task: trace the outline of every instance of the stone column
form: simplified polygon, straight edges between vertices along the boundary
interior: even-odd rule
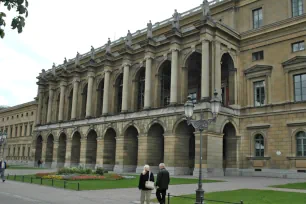
[[[128,99],[129,89],[128,84],[129,86],[129,72],[130,64],[128,63],[126,63],[122,66],[124,67],[123,80],[123,88],[122,105],[122,112],[127,112],[128,110]]]
[[[144,109],[148,109],[151,108],[151,86],[152,82],[151,80],[152,64],[152,58],[151,56],[147,56],[145,57],[146,61],[146,65],[145,78],[145,94],[144,105]]]
[[[79,77],[75,77],[74,79],[73,92],[72,107],[71,115],[71,119],[74,120],[76,119],[77,105],[78,95],[79,81],[80,83]]]
[[[109,102],[109,91],[110,77],[111,69],[108,67],[106,67],[105,70],[104,86],[103,99],[103,106],[102,115],[104,115],[104,116],[108,114],[109,104],[108,106]]]
[[[221,98],[222,91],[221,90],[221,43],[219,41],[215,41],[215,78],[215,89],[217,92],[219,97]]]
[[[52,161],[51,168],[56,168],[57,166],[57,158],[58,152],[59,142],[58,140],[54,140],[53,145],[53,157]]]
[[[80,165],[82,165],[86,166],[86,157],[87,141],[87,137],[82,137],[80,143],[81,141],[80,148]]]
[[[142,134],[138,136],[138,159],[137,164],[136,173],[141,173],[143,170],[143,165],[148,163],[148,150],[149,146],[148,142],[148,138],[147,134]],[[151,164],[150,166],[150,170],[153,171],[152,168]],[[153,147],[151,146],[151,148],[155,148]],[[152,156],[154,155],[149,155]],[[156,173],[155,171],[154,173]]]
[[[116,157],[115,161],[114,172],[119,173],[125,172],[124,171],[124,165],[123,161],[124,157],[124,136],[119,136],[121,137],[116,137]]]
[[[46,157],[47,143],[47,141],[43,139],[42,144],[42,158],[41,158],[43,161],[45,165]]]
[[[92,116],[92,99],[93,85],[94,77],[94,73],[91,69],[88,74],[88,88],[87,93],[86,110],[86,118],[91,118]]]
[[[103,167],[103,155],[104,145],[104,141],[102,137],[98,137],[97,140],[97,152],[96,163],[96,167]]]
[[[49,86],[49,97],[47,115],[47,124],[50,123],[51,123],[52,115],[52,107],[53,97],[54,91],[52,86],[50,84]]]
[[[39,125],[41,124],[41,117],[42,111],[43,95],[43,90],[44,92],[42,85],[39,85],[38,90],[39,88],[38,99],[38,104],[37,115],[36,124]]]
[[[287,103],[290,102],[290,90],[289,86],[290,88],[289,83],[289,75],[287,71],[285,73],[285,85],[286,97],[286,101]]]
[[[66,82],[62,81],[60,85],[60,95],[59,110],[58,110],[59,112],[58,117],[59,115],[58,120],[59,122],[63,121],[64,117],[64,102],[66,87]]]
[[[205,40],[203,40],[202,43],[202,65],[201,82],[201,99],[204,100],[209,100],[209,64],[210,54],[209,45],[209,41]]]
[[[178,86],[177,81],[178,83],[178,57],[179,49],[175,47],[171,49],[172,53],[171,70],[171,86],[170,101],[170,105],[178,104],[177,103],[177,98],[178,98],[177,94],[178,90],[177,91]]]
[[[65,162],[64,167],[70,167],[71,159],[72,144],[72,140],[71,138],[67,138],[66,143],[66,149],[65,158]]]

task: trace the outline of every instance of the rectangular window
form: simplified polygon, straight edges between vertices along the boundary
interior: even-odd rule
[[[18,126],[16,126],[15,129],[15,137],[17,137],[18,130]]]
[[[302,101],[306,101],[306,74],[301,74],[299,75],[295,75],[294,78],[294,91],[295,101],[297,102]]]
[[[23,126],[20,126],[19,136],[22,136],[22,132]]]
[[[304,41],[300,41],[300,42],[293,43],[292,46],[292,52],[295,52],[302,51],[306,48],[305,47]]]
[[[11,126],[10,129],[10,137],[13,137],[13,126]]]
[[[10,156],[10,148],[8,148],[8,156]]]
[[[24,136],[27,136],[27,129],[28,125],[26,124],[25,123]]]
[[[30,135],[32,135],[33,125],[32,123],[30,126]]]
[[[264,58],[264,52],[263,51],[260,51],[252,53],[252,60],[254,61],[263,60]]]
[[[31,151],[29,146],[28,149],[28,157],[30,157],[30,151]]]
[[[257,81],[259,82],[254,82],[254,106],[257,107],[261,106],[265,104],[265,81]]]
[[[263,17],[262,8],[258,8],[258,9],[253,10],[253,28],[255,29],[261,27],[263,23]]]
[[[303,14],[303,0],[291,0],[292,8],[292,17],[294,17],[299,16]]]

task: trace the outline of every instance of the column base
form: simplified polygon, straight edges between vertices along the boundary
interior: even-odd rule
[[[114,171],[114,166],[116,165],[112,164],[103,164],[102,167],[104,170],[109,171]]]
[[[65,167],[65,163],[61,162],[58,162],[56,168],[61,168]]]
[[[128,172],[135,173],[136,171],[137,166],[135,165],[115,165],[114,168],[114,172],[119,173],[126,173]]]
[[[86,116],[85,119],[90,119],[94,117],[91,116]]]
[[[121,114],[128,113],[128,110],[123,110],[122,109]]]
[[[104,113],[103,112],[102,117],[105,117],[109,115],[108,113]]]
[[[57,167],[57,162],[52,162],[50,165],[50,166],[52,169],[56,169]]]
[[[143,111],[144,110],[150,110],[152,108],[150,107],[144,107]]]
[[[71,165],[71,163],[66,161],[64,164],[64,167],[70,167]]]
[[[238,168],[228,168],[224,169],[224,176],[240,176],[240,172]]]
[[[166,165],[166,169],[169,171],[170,175],[190,175],[190,168],[188,167],[167,167]]]

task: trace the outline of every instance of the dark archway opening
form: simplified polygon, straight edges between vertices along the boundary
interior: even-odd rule
[[[103,168],[106,170],[112,171],[114,169],[116,154],[116,133],[114,129],[110,128],[106,131],[104,138],[103,163]]]
[[[42,136],[38,136],[36,140],[36,144],[35,155],[35,166],[39,166],[38,165],[37,161],[42,159],[42,143],[43,141]]]
[[[201,56],[203,56],[199,53],[195,52],[189,56],[187,63],[188,75],[188,85],[187,90],[188,96],[191,96],[194,103],[201,99],[201,74],[202,60]]]
[[[151,166],[158,166],[159,164],[164,162],[164,130],[162,126],[160,124],[156,123],[157,124],[153,124],[148,131],[148,146],[149,148],[147,150],[148,157],[147,158],[148,164]]]
[[[89,168],[95,168],[97,155],[97,133],[93,130],[89,132],[87,138],[86,158],[86,166]]]
[[[137,129],[133,126],[131,126],[125,131],[124,138],[124,155],[123,164],[129,166],[129,170],[127,171],[135,172],[136,170],[138,158],[138,133]]]
[[[58,154],[57,163],[57,167],[59,168],[64,167],[65,163],[66,150],[66,146],[67,136],[63,133],[62,133],[59,138]]]
[[[231,57],[227,52],[225,55],[224,53],[221,59],[221,78],[222,98],[222,103],[224,106],[228,106],[234,104],[235,104],[235,76],[236,72],[234,67],[234,63]]]
[[[46,155],[46,162],[45,160],[46,167],[50,168],[52,166],[53,158],[53,153],[54,143],[54,139],[53,135],[49,135],[47,139]]]
[[[161,65],[159,73],[160,89],[159,87],[160,93],[160,107],[164,107],[169,105],[170,104],[170,100],[171,82],[171,61],[167,60]]]
[[[79,132],[75,132],[72,138],[71,155],[71,166],[73,167],[77,167],[79,165],[80,161],[80,154],[81,140],[81,136]]]

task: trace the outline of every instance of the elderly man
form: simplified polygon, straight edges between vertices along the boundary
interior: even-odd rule
[[[166,196],[166,191],[168,190],[168,186],[170,182],[170,178],[169,173],[165,168],[165,164],[163,163],[159,164],[159,166],[160,172],[157,174],[156,187],[157,188],[156,192],[156,196],[160,204],[165,204]]]
[[[6,167],[6,163],[3,159],[3,157],[0,161],[0,173],[2,181],[5,182],[5,179],[4,175]]]

